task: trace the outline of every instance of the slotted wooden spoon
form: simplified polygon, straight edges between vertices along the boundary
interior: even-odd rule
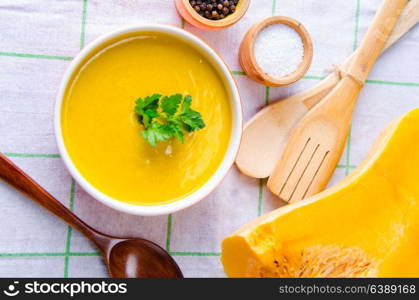
[[[365,81],[375,62],[384,48],[385,44],[408,0],[384,0],[374,19],[372,24],[360,46],[351,60],[347,71],[334,89],[302,119],[292,133],[282,156],[268,181],[268,188],[282,199],[288,202],[295,202],[301,200],[322,190],[330,179],[343,151],[351,120],[354,106]]]
[[[242,172],[248,176],[256,178],[265,178],[270,176],[282,153],[290,133],[295,126],[303,117],[308,112],[328,94],[337,85],[341,78],[338,72],[334,72],[328,76],[314,87],[285,99],[279,100],[267,106],[255,115],[246,125],[244,130],[239,152],[236,161],[237,166]],[[383,51],[390,47],[419,22],[419,0],[410,0],[403,12],[399,20],[387,42]],[[341,69],[346,70],[354,56],[350,56],[342,66]]]

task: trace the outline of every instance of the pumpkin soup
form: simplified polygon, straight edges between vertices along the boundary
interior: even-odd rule
[[[126,203],[141,205],[157,205],[179,200],[199,189],[216,171],[223,159],[228,147],[232,129],[229,97],[222,80],[217,72],[202,54],[181,40],[162,34],[144,33],[137,37],[131,37],[107,46],[88,59],[72,78],[65,95],[62,108],[62,131],[65,145],[74,164],[85,179],[101,192],[113,198]],[[160,142],[153,148],[141,135],[142,127],[134,110],[135,101],[140,97],[156,94],[167,95],[179,94],[192,96],[192,108],[201,113],[206,126],[201,130],[187,133],[182,144],[176,139]]]

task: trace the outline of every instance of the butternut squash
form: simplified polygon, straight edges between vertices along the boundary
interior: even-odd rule
[[[222,242],[222,261],[226,274],[232,277],[419,277],[419,187],[419,108],[391,123],[379,138],[365,161],[346,178],[333,187],[317,195],[303,201],[280,208],[246,225]]]

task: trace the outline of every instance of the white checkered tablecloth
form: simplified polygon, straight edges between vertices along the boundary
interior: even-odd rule
[[[264,104],[313,86],[325,75],[323,70],[333,64],[341,62],[355,49],[363,36],[381,0],[253,0],[247,14],[238,24],[221,31],[204,31],[184,24],[177,14],[172,0],[0,0],[0,150],[85,221],[99,230],[112,235],[145,237],[165,247],[174,257],[187,277],[225,277],[220,262],[220,246],[222,239],[247,222],[282,204],[265,188],[265,181],[246,177],[233,168],[218,189],[196,206],[170,216],[154,217],[131,216],[109,209],[87,195],[71,178],[59,157],[54,137],[52,122],[54,101],[62,75],[70,61],[84,45],[99,35],[122,25],[150,22],[166,23],[182,27],[204,39],[224,57],[238,82],[247,120]],[[107,276],[104,266],[94,247],[82,236],[4,183],[0,182],[0,277],[98,277]],[[381,129],[391,120],[397,116],[419,106],[419,31],[417,27],[382,57],[375,67],[357,104],[348,145],[332,181],[336,182],[342,178],[362,160]],[[289,87],[267,88],[248,79],[241,71],[237,58],[240,41],[249,27],[256,22],[275,14],[288,15],[301,21],[312,35],[315,51],[313,65],[303,80]]]

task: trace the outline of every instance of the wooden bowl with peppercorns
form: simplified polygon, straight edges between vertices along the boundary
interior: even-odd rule
[[[178,12],[185,21],[194,26],[203,29],[222,29],[234,24],[240,20],[246,12],[250,4],[250,0],[175,0],[176,7]]]

